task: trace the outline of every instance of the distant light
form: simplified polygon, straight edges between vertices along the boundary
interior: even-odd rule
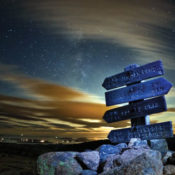
[[[40,140],[41,143],[44,143],[46,141],[44,140]]]
[[[101,123],[101,120],[95,119],[81,118],[79,120],[91,123]]]

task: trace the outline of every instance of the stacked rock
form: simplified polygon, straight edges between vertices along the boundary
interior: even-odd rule
[[[146,140],[141,140],[136,138],[132,138],[128,144],[122,143],[115,145],[106,144],[101,146],[95,150],[90,150],[83,152],[52,152],[43,154],[38,157],[37,163],[38,173],[41,175],[98,175],[96,174],[105,175],[119,175],[123,174],[128,175],[134,174],[145,175],[163,175],[175,174],[175,153],[168,150],[167,142],[163,139],[157,140],[151,140],[148,144]]]

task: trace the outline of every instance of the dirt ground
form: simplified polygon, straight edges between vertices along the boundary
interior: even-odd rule
[[[36,159],[34,158],[24,156],[20,156],[11,154],[10,155],[5,153],[1,153],[0,156],[0,175],[37,175],[36,166]]]

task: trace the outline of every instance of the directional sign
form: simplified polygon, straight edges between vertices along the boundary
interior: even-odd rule
[[[156,79],[141,83],[118,89],[111,91],[109,91],[105,93],[106,101],[106,105],[108,106],[122,103],[134,101],[138,100],[152,97],[156,96],[160,96],[168,93],[168,92],[172,86],[172,84],[165,79],[163,78],[158,78]]]
[[[159,97],[147,100],[136,102],[126,106],[116,108],[106,111],[103,118],[107,123],[110,123],[123,120],[140,117],[144,117],[143,116],[155,113],[162,112],[167,110],[166,102],[164,96],[160,96],[162,97]]]
[[[105,79],[102,85],[105,89],[109,90],[110,89],[116,88],[121,86],[129,84],[150,78],[162,75],[164,74],[163,66],[161,61],[156,61],[133,69],[108,77]]]
[[[158,139],[173,137],[173,135],[172,122],[171,121],[167,122],[161,123],[149,125],[139,125],[133,128],[122,129],[114,130],[111,131],[108,136],[109,140],[113,143],[120,143],[129,142],[131,138],[139,138],[143,140]]]

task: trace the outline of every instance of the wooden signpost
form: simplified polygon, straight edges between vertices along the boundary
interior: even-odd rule
[[[166,103],[165,99],[163,95],[168,93],[172,86],[170,82],[163,78],[158,78],[144,82],[140,82],[143,80],[164,74],[162,63],[161,61],[155,61],[155,62],[147,64],[143,66],[134,65],[130,65],[126,67],[124,72],[107,78],[103,82],[102,86],[108,90],[122,86],[127,85],[127,87],[120,88],[106,92],[105,94],[106,100],[106,105],[109,106],[122,103],[129,102],[129,105],[124,106],[116,108],[106,111],[103,118],[106,122],[110,123],[127,119],[131,119],[131,128],[115,130],[111,131],[108,136],[109,140],[113,143],[128,142],[131,138],[135,137],[148,140],[153,139],[173,137],[172,121],[167,122],[149,125],[149,118],[148,114],[152,114],[165,111],[167,110]],[[152,99],[146,99],[150,97]]]
[[[137,82],[150,78],[162,75],[164,74],[163,66],[161,61],[156,61],[152,63],[151,63],[141,66],[138,67],[134,69],[128,70],[119,74],[114,75],[106,78],[103,83],[102,86],[107,90],[119,87],[125,85]]]
[[[172,84],[165,79],[163,78],[160,78],[152,80],[146,82],[128,86],[128,87],[118,89],[111,91],[105,93],[106,101],[106,105],[109,106],[122,103],[134,101],[152,97],[156,96],[160,96],[168,93],[168,92],[172,86]]]
[[[116,121],[127,120],[125,119],[135,118],[143,116],[150,114],[152,114],[165,111],[167,110],[167,108],[164,96],[160,96],[162,97],[159,97],[147,100],[136,102],[129,105],[128,105],[121,107],[116,108],[106,111],[103,118],[107,123],[111,123]]]
[[[121,129],[117,130],[113,130],[110,132],[108,137],[113,143],[118,142],[129,142],[131,138],[140,138],[143,140],[158,139],[163,138],[167,138],[172,136],[172,122],[165,122],[156,124],[148,125],[140,125],[136,126],[133,128]]]

